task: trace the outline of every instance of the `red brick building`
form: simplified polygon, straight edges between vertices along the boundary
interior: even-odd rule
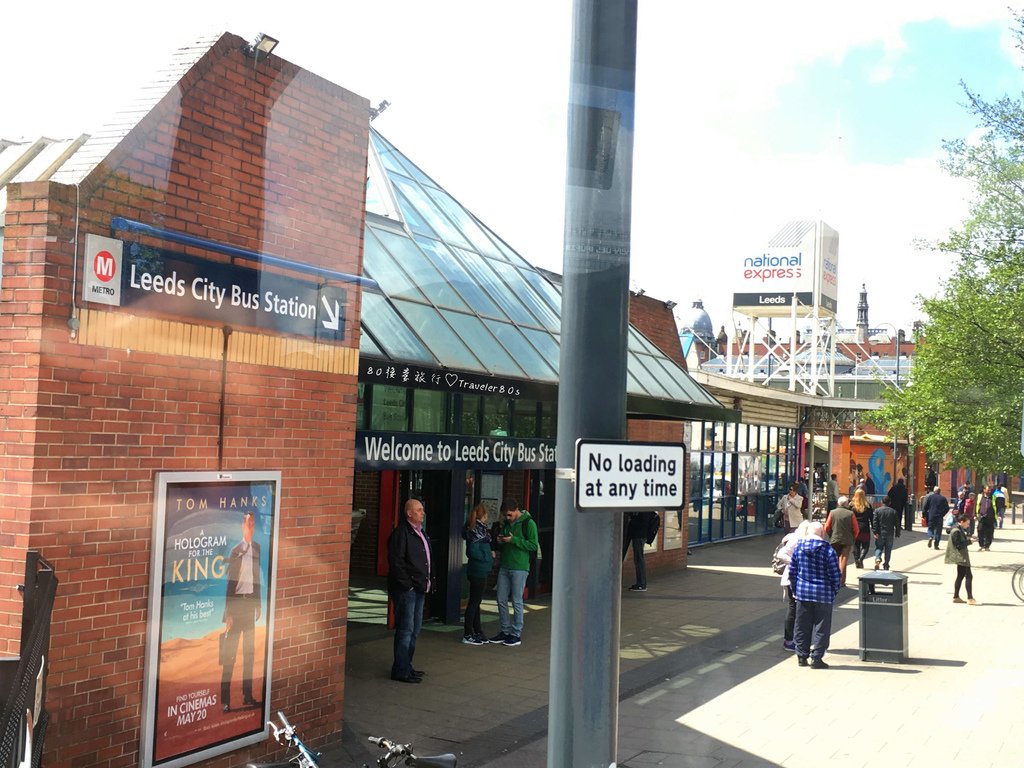
[[[120,309],[81,301],[82,259],[87,235],[111,236],[116,217],[238,249],[232,256],[196,244],[177,247],[182,253],[228,269],[248,267],[266,274],[291,275],[290,261],[331,272],[360,274],[368,125],[368,101],[276,57],[249,58],[242,39],[229,35],[181,53],[157,98],[119,128],[94,137],[51,182],[8,184],[0,292],[0,440],[0,653],[17,654],[20,600],[14,587],[23,578],[25,550],[38,549],[56,565],[61,583],[53,614],[48,696],[47,766],[138,766],[155,476],[156,471],[279,469],[287,494],[280,521],[273,670],[275,701],[301,721],[312,738],[338,726],[342,704],[358,341],[359,289],[343,285],[348,310],[341,341],[325,341],[149,308],[146,302]],[[142,248],[163,246],[162,238],[141,234],[132,236]],[[250,251],[280,258],[271,266],[239,255]],[[246,752],[216,763],[238,765]]]

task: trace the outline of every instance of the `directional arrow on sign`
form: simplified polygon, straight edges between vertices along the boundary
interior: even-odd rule
[[[333,310],[326,296],[322,296],[321,301],[330,320],[323,320],[322,323],[328,330],[339,331],[340,313],[340,306],[338,301],[334,300]]]

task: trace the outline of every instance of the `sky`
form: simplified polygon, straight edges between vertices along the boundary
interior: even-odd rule
[[[857,4],[806,2],[679,3],[674,0],[640,0],[633,174],[631,288],[677,304],[676,316],[685,325],[695,300],[702,300],[715,328],[733,330],[732,296],[742,259],[762,253],[771,237],[792,219],[820,219],[839,232],[839,326],[852,327],[862,283],[868,290],[871,326],[907,328],[921,316],[916,297],[937,295],[952,259],[916,244],[940,239],[965,218],[971,189],[942,171],[943,141],[977,136],[976,121],[966,110],[962,81],[987,99],[1022,93],[1022,60],[1011,35],[1013,20],[1004,0],[866,0]],[[95,131],[182,47],[211,32],[231,32],[250,40],[262,31],[282,41],[273,53],[371,100],[391,102],[373,126],[529,261],[546,269],[562,272],[566,137],[572,3],[553,0],[375,0],[371,2],[189,2],[150,5],[133,2],[70,3],[59,0],[40,6],[18,2],[0,12],[5,28],[4,76],[0,91],[0,138],[68,137]]]

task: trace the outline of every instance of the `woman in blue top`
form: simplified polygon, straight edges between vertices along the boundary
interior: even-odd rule
[[[470,591],[464,619],[464,631],[463,644],[482,645],[486,643],[481,624],[480,608],[486,581],[492,567],[493,559],[490,530],[485,522],[489,514],[486,505],[478,504],[469,514],[463,534],[466,544],[467,563],[466,572],[470,587]]]

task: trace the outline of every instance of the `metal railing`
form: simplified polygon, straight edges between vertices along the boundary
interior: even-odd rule
[[[52,565],[36,551],[30,549],[26,556],[25,583],[18,588],[23,593],[20,656],[0,659],[0,751],[0,768],[38,768],[41,764],[44,737],[49,718],[45,705],[46,682],[49,648],[51,615],[58,582]]]

